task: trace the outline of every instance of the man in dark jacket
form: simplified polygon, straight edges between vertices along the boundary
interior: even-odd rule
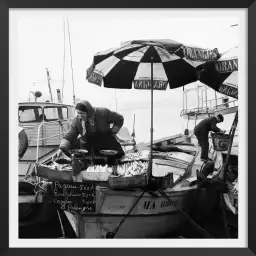
[[[79,102],[76,106],[77,116],[73,120],[70,128],[67,133],[63,138],[59,147],[59,149],[53,157],[53,159],[60,157],[63,152],[66,153],[71,149],[75,148],[79,148],[78,137],[80,135],[80,141],[84,144],[86,149],[90,151],[91,149],[98,150],[106,149],[119,151],[117,157],[121,157],[124,153],[121,146],[116,139],[115,136],[123,125],[124,121],[123,116],[117,113],[106,108],[100,108],[92,107],[88,101],[84,100]],[[110,124],[112,124],[112,128],[110,128]]]
[[[217,132],[220,133],[224,133],[224,131],[223,131],[216,126],[216,124],[224,121],[224,119],[222,115],[220,114],[215,117],[210,117],[203,120],[195,126],[194,130],[194,134],[195,134],[198,140],[198,142],[201,148],[201,160],[207,160],[208,158],[209,144],[208,139],[209,131]]]

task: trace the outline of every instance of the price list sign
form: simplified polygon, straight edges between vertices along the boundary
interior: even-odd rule
[[[96,210],[96,186],[94,183],[90,182],[83,183],[77,182],[60,182],[57,181],[53,182],[53,201],[60,209],[69,211],[88,212],[95,212]]]

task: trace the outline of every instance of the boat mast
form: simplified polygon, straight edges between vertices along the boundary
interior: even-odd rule
[[[75,106],[75,98],[74,85],[73,70],[72,60],[71,45],[70,32],[68,18],[67,21],[67,25],[68,29],[69,41],[70,54],[71,62],[72,79],[73,89],[73,103]]]
[[[215,107],[217,110],[217,92],[215,90]]]
[[[46,68],[47,76],[49,91],[51,99],[51,102],[53,102],[52,92],[51,91],[50,78],[49,72],[48,68]]]
[[[61,98],[63,102],[64,92],[64,82],[65,84],[64,80],[65,64],[65,40],[66,42],[65,38],[66,40],[65,29],[65,20],[63,20],[63,24],[64,40],[64,45],[63,49],[64,47],[63,58],[63,63],[62,78],[62,94]]]

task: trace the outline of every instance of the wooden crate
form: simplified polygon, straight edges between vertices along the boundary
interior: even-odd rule
[[[85,181],[90,181],[88,180],[97,181],[106,181],[108,180],[110,175],[112,174],[108,172],[95,172],[83,171],[81,172],[82,178],[82,180]]]
[[[67,171],[63,170],[62,171],[54,170],[50,168],[45,165],[37,165],[37,176],[40,177],[47,179],[49,181],[73,181],[73,175],[72,170]]]
[[[141,175],[136,175],[128,177],[116,176],[110,176],[108,180],[108,184],[110,188],[115,189],[120,189],[139,188],[145,188],[147,185],[147,177],[146,173]]]

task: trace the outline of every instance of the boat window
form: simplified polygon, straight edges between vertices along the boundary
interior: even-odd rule
[[[63,119],[68,119],[68,111],[67,107],[62,107],[62,111]]]
[[[61,106],[57,107],[45,107],[44,110],[44,114],[46,119],[44,120],[49,121],[53,121],[61,119],[67,119],[67,112],[68,112],[66,107],[62,107]]]
[[[25,123],[26,122],[41,122],[40,115],[42,115],[42,108],[37,106],[19,106],[19,113],[18,111],[19,118],[19,122]]]

